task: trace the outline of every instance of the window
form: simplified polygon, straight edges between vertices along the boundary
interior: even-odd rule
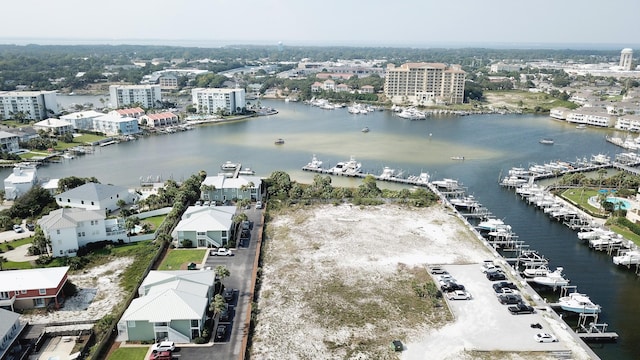
[[[81,200],[81,204],[84,204],[84,200]]]
[[[130,328],[135,328],[136,326],[136,321],[127,321],[127,326]]]
[[[27,292],[27,290],[23,290],[25,289],[21,290],[21,294],[26,294]]]
[[[44,307],[45,304],[44,299],[40,298],[36,298],[35,300],[34,298],[34,306],[37,307]]]
[[[60,230],[58,230],[60,229],[56,230],[56,234],[59,235],[60,235]]]
[[[39,295],[46,295],[46,289],[39,289]]]
[[[199,320],[191,320],[191,327],[199,327]]]
[[[91,205],[94,205],[94,203],[95,202],[91,201]]]

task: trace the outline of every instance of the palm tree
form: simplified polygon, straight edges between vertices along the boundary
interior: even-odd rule
[[[216,314],[222,311],[225,307],[226,303],[224,299],[221,294],[216,294],[213,300],[210,304],[209,309],[212,313]]]
[[[7,258],[3,256],[0,256],[0,271],[4,270],[3,269],[3,264],[7,262],[8,262]]]
[[[230,271],[223,265],[218,265],[217,267],[216,265],[215,272],[216,276],[220,281],[221,283],[226,277],[230,276]],[[220,291],[222,291],[222,287],[220,287]]]

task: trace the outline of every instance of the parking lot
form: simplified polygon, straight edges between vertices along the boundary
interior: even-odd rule
[[[456,343],[464,348],[482,351],[511,351],[515,352],[530,351],[565,351],[570,349],[570,344],[574,340],[550,314],[551,309],[544,307],[535,307],[537,311],[533,314],[512,315],[507,309],[509,305],[502,305],[497,299],[497,295],[492,286],[493,282],[488,280],[485,274],[481,272],[481,264],[471,264],[469,265],[447,265],[441,267],[450,273],[472,296],[472,300],[446,300],[455,318],[454,322],[429,334],[429,340],[424,344],[426,353],[429,343],[439,341],[450,342],[454,337]],[[534,338],[536,333],[545,332],[555,335],[560,341],[553,343],[537,343]],[[531,305],[532,295],[526,291],[520,295]],[[507,281],[518,282],[513,273],[507,276]],[[542,329],[531,327],[532,324],[540,324]],[[523,284],[518,284],[521,291]]]

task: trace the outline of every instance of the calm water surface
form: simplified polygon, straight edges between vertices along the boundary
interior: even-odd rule
[[[619,343],[594,346],[594,351],[603,359],[640,359],[640,285],[636,276],[630,271],[616,268],[608,255],[590,250],[578,240],[575,233],[519,199],[512,190],[503,189],[497,183],[499,176],[511,167],[559,160],[570,161],[600,153],[612,155],[623,151],[604,140],[605,130],[579,130],[572,126],[543,116],[523,115],[478,115],[463,117],[436,117],[421,121],[410,121],[399,118],[388,112],[377,112],[366,115],[350,115],[345,109],[329,111],[310,107],[304,104],[263,101],[263,105],[278,108],[278,115],[225,124],[203,126],[191,131],[169,135],[152,137],[96,149],[95,154],[40,168],[40,177],[96,176],[101,182],[133,187],[138,185],[141,177],[151,176],[181,180],[202,169],[214,175],[224,161],[231,160],[253,169],[261,176],[268,176],[273,170],[284,170],[300,181],[311,181],[313,174],[299,170],[315,155],[327,165],[346,160],[352,155],[370,172],[378,174],[385,165],[410,175],[426,171],[435,179],[447,177],[460,180],[476,198],[495,215],[511,225],[521,240],[549,258],[551,267],[563,266],[569,279],[604,309],[599,322],[605,322],[621,336]],[[359,180],[339,178],[333,184],[357,186]],[[555,145],[538,144],[539,138],[554,138]],[[450,156],[465,156],[465,161],[451,161]],[[285,145],[273,145],[277,138],[285,139]],[[370,133],[360,132],[364,126],[369,127]],[[3,170],[3,176],[7,176],[9,170]]]

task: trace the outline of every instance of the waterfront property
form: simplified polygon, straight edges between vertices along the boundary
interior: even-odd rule
[[[41,228],[45,237],[50,241],[53,257],[76,256],[79,248],[93,242],[108,240],[114,241],[123,240],[127,237],[123,218],[106,219],[104,210],[90,210],[78,208],[70,208],[66,207],[52,211],[37,221]]]
[[[38,180],[36,167],[31,166],[15,166],[12,173],[4,180],[5,199],[13,200],[28,192],[31,188],[37,184]]]
[[[53,118],[49,118],[38,122],[33,125],[34,130],[42,130],[49,134],[54,135],[62,135],[73,132],[73,128],[72,124],[68,121],[60,119]]]
[[[178,116],[170,112],[161,112],[163,113],[150,114],[139,117],[139,124],[152,128],[171,126],[179,125],[179,120]]]
[[[155,341],[166,340],[181,343],[188,343],[192,340],[202,335],[207,317],[207,310],[214,294],[215,272],[210,270],[194,271],[151,271],[143,281],[138,290],[139,297],[133,300],[122,316],[117,326],[118,330],[118,341]]]
[[[233,217],[236,211],[236,206],[189,206],[182,216],[172,235],[176,242],[176,247],[190,246],[203,247],[208,248],[225,246],[230,238],[233,222]],[[189,241],[189,245],[184,244]]]
[[[246,107],[246,98],[244,89],[212,88],[196,88],[192,90],[192,101],[198,112],[205,114],[217,114],[222,111],[228,114],[235,114],[243,111]]]
[[[144,108],[153,108],[158,107],[158,105],[162,100],[160,85],[110,85],[109,87],[111,108],[117,108],[133,104],[138,104]]]
[[[416,105],[454,104],[463,103],[465,79],[466,74],[459,65],[448,66],[442,63],[405,63],[398,67],[392,64],[387,65],[385,78],[384,93],[394,104],[409,103]]]
[[[73,189],[66,191],[55,196],[57,204],[62,207],[71,207],[82,208],[88,210],[101,210],[105,213],[109,213],[119,208],[118,201],[122,200],[127,204],[133,203],[138,200],[138,195],[134,192],[129,191],[129,189],[117,186],[89,182]]]
[[[72,125],[74,130],[83,131],[100,132],[108,136],[119,135],[129,135],[141,133],[140,132],[137,119],[132,117],[123,117],[116,112],[115,113],[105,114],[94,111],[82,111],[61,116],[60,119],[70,122]]]
[[[62,289],[67,280],[67,274],[70,267],[66,267],[41,268],[20,270],[0,271],[0,307],[14,311],[17,310],[46,307],[50,306],[57,309],[64,303],[64,294]]]
[[[17,341],[21,331],[27,326],[20,321],[20,315],[4,309],[0,308],[0,359],[20,358],[20,354],[25,352]]]
[[[34,120],[42,120],[47,118],[51,115],[59,113],[56,97],[57,95],[55,91],[14,91],[0,92],[0,120],[14,118],[16,114],[23,114],[25,119]]]
[[[219,201],[249,199],[253,201],[262,200],[262,178],[255,176],[247,176],[241,175],[237,177],[228,177],[224,175],[219,175],[215,176],[207,176],[202,183],[201,190],[201,196],[203,200],[212,200]]]
[[[0,131],[0,151],[5,152],[16,152],[19,148],[19,143],[20,137],[15,134],[3,131]]]

